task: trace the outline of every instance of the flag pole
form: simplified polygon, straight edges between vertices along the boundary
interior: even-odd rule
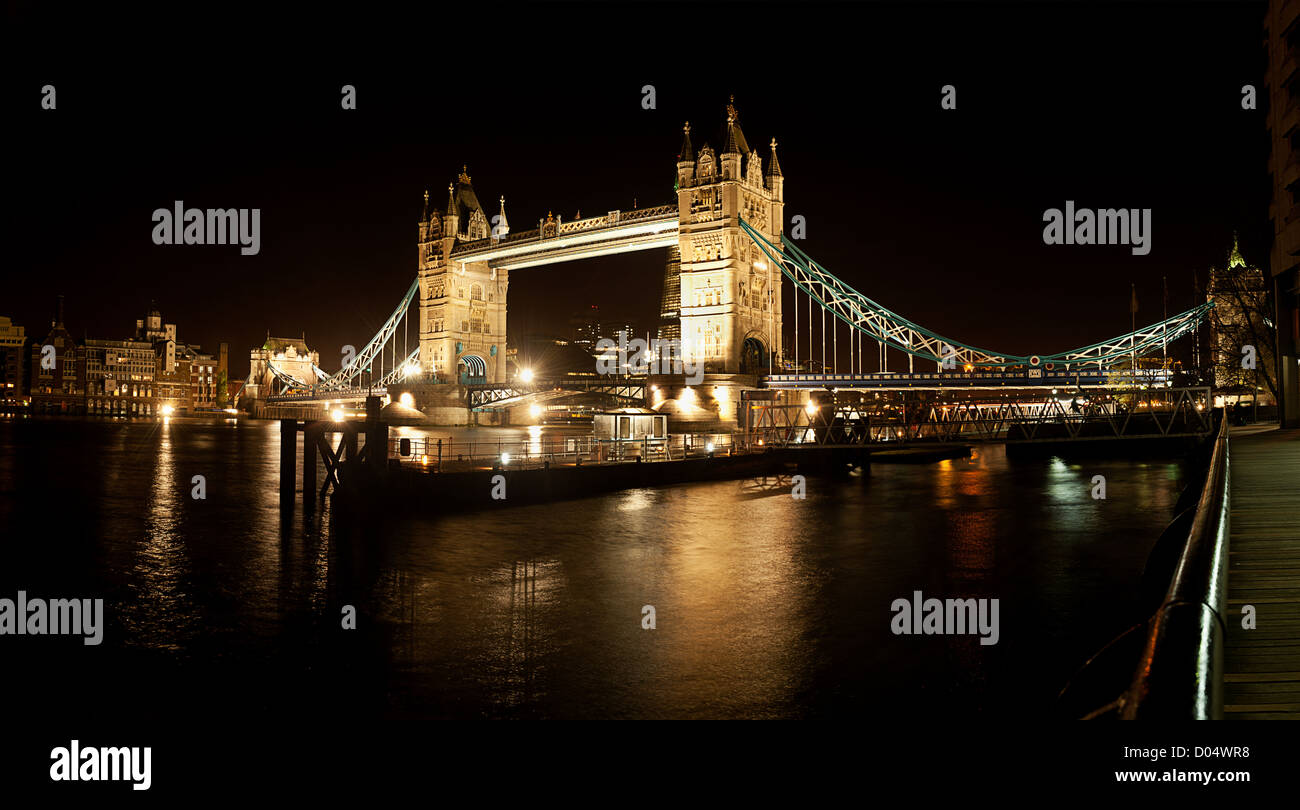
[[[1136,295],[1135,283],[1131,283],[1131,300],[1130,304],[1131,324],[1130,340],[1131,348],[1131,377],[1136,385],[1137,374],[1135,345],[1135,318],[1138,305]]]
[[[1168,388],[1167,346],[1167,324],[1164,323],[1167,319],[1168,288],[1167,287],[1167,276],[1162,276],[1163,294],[1162,335],[1162,368],[1164,371],[1164,379]]]

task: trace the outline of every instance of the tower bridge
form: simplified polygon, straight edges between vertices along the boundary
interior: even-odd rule
[[[447,190],[446,205],[436,205],[426,190],[419,224],[417,275],[389,319],[351,361],[332,376],[313,362],[307,374],[299,356],[295,369],[281,368],[272,357],[255,366],[250,390],[263,392],[268,405],[356,400],[368,393],[409,394],[416,407],[435,422],[462,423],[474,407],[574,386],[506,379],[507,296],[510,273],[567,261],[652,249],[668,249],[665,287],[676,299],[663,302],[676,321],[661,324],[658,338],[680,340],[680,356],[706,371],[702,386],[671,379],[613,379],[581,390],[609,392],[612,404],[640,396],[677,419],[735,422],[743,389],[768,388],[789,391],[1092,387],[1164,382],[1132,375],[1139,357],[1166,350],[1169,343],[1199,327],[1213,305],[1208,303],[1121,336],[1064,352],[1027,356],[985,349],[943,336],[881,306],[822,267],[784,235],[784,177],[772,138],[765,156],[749,146],[732,99],[715,147],[706,141],[696,150],[688,122],[676,164],[676,203],[565,221],[549,212],[533,230],[511,233],[502,196],[491,220],[480,203],[466,166]],[[890,354],[904,356],[908,369],[889,371]],[[792,337],[786,336],[786,311],[790,313]]]

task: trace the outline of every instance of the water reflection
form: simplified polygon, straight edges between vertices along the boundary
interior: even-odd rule
[[[173,688],[237,716],[302,710],[424,717],[948,717],[970,713],[1038,717],[1077,664],[1111,637],[1151,546],[1177,498],[1180,469],[1171,463],[1009,461],[1000,447],[979,447],[972,457],[930,465],[879,465],[847,478],[807,477],[805,499],[792,499],[789,476],[626,491],[559,503],[446,515],[432,502],[422,517],[344,516],[327,502],[312,511],[280,508],[278,424],[253,422],[196,423],[84,425],[75,442],[99,468],[61,493],[64,508],[94,524],[53,527],[61,558],[34,558],[50,582],[68,570],[86,571],[125,626],[105,643],[123,648],[121,689],[154,712],[146,685],[163,676],[159,661],[132,650],[167,650]],[[890,602],[915,590],[930,596],[1000,598],[1002,631],[997,647],[980,646],[976,637],[899,637],[889,633]],[[0,423],[17,461],[0,460],[0,474],[41,469],[65,433]],[[533,447],[550,429],[393,430],[394,434],[483,442],[525,437]],[[33,521],[51,502],[37,496],[0,503],[7,520]],[[1107,476],[1108,499],[1090,497],[1092,475]],[[207,478],[207,500],[189,497],[196,473]],[[357,630],[339,626],[345,604],[357,609]],[[656,629],[642,629],[642,607],[655,607]]]

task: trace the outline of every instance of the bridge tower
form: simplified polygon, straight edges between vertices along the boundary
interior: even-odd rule
[[[447,202],[442,214],[431,204],[426,190],[424,211],[419,226],[420,365],[423,372],[449,383],[484,382],[505,383],[507,270],[489,268],[486,262],[458,262],[452,254],[469,244],[497,239],[509,232],[502,197],[499,213],[490,220],[480,204],[465,166],[455,183],[449,185]]]
[[[759,152],[750,148],[740,126],[733,96],[728,106],[718,154],[707,141],[694,153],[689,122],[684,128],[684,140],[677,166],[677,189],[679,213],[680,295],[680,333],[687,356],[704,359],[706,372],[717,374],[760,374],[769,371],[769,352],[774,369],[782,356],[781,272],[769,263],[752,240],[739,226],[738,218],[743,218],[779,247],[783,228],[783,177],[776,154],[776,140],[772,138],[766,172]]]

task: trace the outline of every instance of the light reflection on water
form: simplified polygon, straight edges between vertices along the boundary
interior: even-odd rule
[[[808,479],[806,500],[792,499],[788,488],[735,481],[620,492],[574,501],[453,515],[429,504],[425,517],[351,520],[320,510],[281,512],[277,483],[279,433],[275,422],[29,423],[2,425],[0,439],[16,451],[0,464],[0,518],[18,526],[54,507],[76,511],[77,522],[0,574],[3,587],[86,588],[105,595],[113,619],[104,645],[117,650],[108,682],[152,706],[145,683],[164,677],[184,700],[201,693],[214,712],[311,712],[323,701],[342,714],[447,717],[568,717],[1041,716],[1079,663],[1126,626],[1125,613],[1148,551],[1167,521],[1178,493],[1178,465],[1165,462],[1008,462],[1000,446],[979,447],[971,457],[927,465],[876,466],[861,476]],[[934,597],[996,597],[1001,603],[1001,641],[992,648],[973,637],[906,637],[889,633],[890,603],[917,590]],[[87,468],[54,496],[38,484],[59,442],[75,442],[86,454]],[[553,434],[549,429],[417,431],[400,427],[392,432],[488,442]],[[339,618],[345,604],[358,609],[358,629],[344,632]],[[1091,477],[1106,475],[1108,499],[1091,499]],[[193,474],[207,477],[207,500],[190,498]],[[657,629],[641,629],[644,605],[655,606]]]

